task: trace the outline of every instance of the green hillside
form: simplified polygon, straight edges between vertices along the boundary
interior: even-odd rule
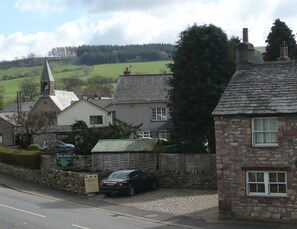
[[[170,71],[167,67],[168,61],[144,62],[119,63],[117,64],[107,64],[95,65],[91,67],[91,71],[87,74],[84,70],[85,66],[66,63],[60,62],[62,63],[52,62],[48,60],[54,77],[57,85],[59,84],[59,80],[63,78],[72,77],[78,77],[83,80],[84,80],[92,76],[98,76],[111,77],[116,79],[120,75],[122,75],[126,67],[128,67],[131,74],[150,74],[167,73]],[[39,83],[40,75],[41,77],[42,66],[36,66],[32,67],[12,67],[5,69],[0,69],[0,85],[3,85],[5,89],[5,101],[9,102],[13,101],[16,97],[16,92],[17,92],[19,83],[25,80],[33,80]]]

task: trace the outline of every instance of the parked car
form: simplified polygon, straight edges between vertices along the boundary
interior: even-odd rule
[[[62,142],[64,141],[58,140],[47,140],[46,142],[45,140],[42,146],[42,149],[46,150],[51,148],[52,149],[57,149],[64,150],[62,149],[67,150],[73,149],[76,147],[72,144]]]
[[[100,192],[106,194],[106,195],[115,194],[126,194],[130,196],[132,196],[137,192],[156,189],[158,184],[157,179],[156,177],[150,176],[143,172],[139,170],[117,170],[119,171],[112,172],[107,178],[103,179],[100,183]]]

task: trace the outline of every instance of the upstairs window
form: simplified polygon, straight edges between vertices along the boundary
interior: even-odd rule
[[[153,138],[153,132],[147,131],[142,131],[139,133],[139,137],[144,138]]]
[[[90,124],[103,124],[103,119],[101,115],[97,115],[99,116],[90,116]]]
[[[278,144],[277,140],[278,132],[278,127],[277,118],[255,118],[253,119],[252,120],[252,127],[253,135],[252,139],[253,143],[253,146],[277,146]]]
[[[248,171],[247,174],[247,195],[254,196],[286,196],[287,194],[287,176],[286,172],[274,171],[269,172],[267,171]]]
[[[152,121],[162,121],[167,120],[167,113],[166,108],[152,108]]]

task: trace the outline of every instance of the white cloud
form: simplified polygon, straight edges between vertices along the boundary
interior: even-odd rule
[[[61,12],[65,9],[63,5],[62,3],[61,5],[61,0],[52,0],[48,1],[44,0],[17,0],[14,5],[14,7],[18,10],[26,12],[26,11],[33,12],[41,14],[44,14],[50,12]]]
[[[213,24],[222,28],[230,37],[234,35],[241,38],[243,26],[249,28],[249,40],[256,46],[265,45],[265,40],[275,19],[279,18],[283,21],[296,33],[297,29],[297,16],[294,10],[297,6],[296,0],[244,0],[240,1],[228,0],[215,0],[211,1],[201,0],[161,0],[75,0],[17,0],[15,6],[18,10],[35,12],[40,13],[56,12],[71,13],[71,10],[80,8],[81,16],[75,20],[63,23],[52,31],[33,34],[15,33],[5,37],[0,34],[0,59],[12,59],[16,56],[25,56],[32,52],[40,55],[44,55],[54,47],[67,46],[75,46],[85,44],[116,44],[169,43],[175,43],[178,39],[179,33],[195,23],[198,25],[209,24]]]

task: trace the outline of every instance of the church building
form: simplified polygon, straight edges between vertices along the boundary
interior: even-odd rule
[[[55,82],[49,64],[47,60],[45,60],[41,76],[40,83],[40,96],[36,103],[30,112],[44,112],[44,117],[48,120],[48,125],[53,126],[57,126],[57,120],[56,115],[61,111],[70,106],[72,102],[80,100],[79,99],[74,92],[58,90],[55,90]]]

